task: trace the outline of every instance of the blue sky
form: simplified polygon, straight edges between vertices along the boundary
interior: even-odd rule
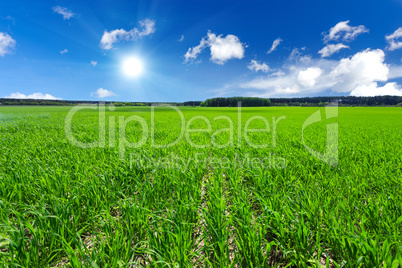
[[[27,1],[16,0],[0,2],[0,97],[39,98],[58,98],[66,100],[172,101],[203,100],[210,97],[227,96],[286,97],[352,95],[402,95],[402,0],[364,1],[200,1]],[[124,73],[125,60],[135,58],[142,63],[142,72],[133,77]]]

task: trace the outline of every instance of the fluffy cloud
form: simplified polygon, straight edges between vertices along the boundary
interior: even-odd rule
[[[59,14],[62,15],[64,20],[72,18],[75,14],[71,11],[69,10],[65,7],[57,6],[55,6],[52,8],[54,12]]]
[[[16,42],[8,33],[0,32],[0,56],[3,56],[7,54],[11,54],[15,46]]]
[[[52,100],[59,100],[62,98],[58,98],[53,96],[49,94],[45,94],[37,92],[29,95],[26,95],[19,92],[15,92],[17,93],[12,93],[8,96],[4,98],[21,99],[35,99]]]
[[[217,35],[208,31],[207,36],[202,38],[199,45],[189,49],[185,55],[185,62],[194,61],[203,50],[208,47],[210,48],[211,56],[210,60],[215,63],[221,65],[225,64],[228,60],[236,58],[237,59],[243,59],[245,50],[245,44],[241,43],[238,37],[230,34],[225,37],[221,37],[224,35]]]
[[[228,60],[234,58],[239,59],[243,59],[245,50],[242,43],[240,42],[239,38],[233,35],[228,35],[223,39],[221,34],[219,37],[212,33],[208,33],[208,38],[210,42],[211,60],[215,63],[222,65]]]
[[[115,96],[117,95],[111,91],[107,90],[108,89],[99,88],[96,92],[92,92],[91,95],[92,96],[96,96],[98,98],[103,98]]]
[[[383,51],[379,49],[374,50],[366,49],[365,51],[359,52],[352,56],[347,58],[341,59],[338,65],[329,73],[328,78],[337,83],[333,86],[333,90],[340,92],[348,92],[362,85],[369,85],[373,82],[378,81],[382,81],[384,82],[388,80],[389,70],[388,66],[384,62],[385,55]]]
[[[329,30],[329,33],[324,33],[324,42],[326,43],[330,41],[337,41],[341,39],[346,42],[354,39],[360,34],[369,32],[369,30],[363,25],[355,26],[351,26],[347,24],[351,21],[348,20],[346,21],[342,21],[338,23],[333,27]]]
[[[402,27],[400,27],[392,34],[384,36],[389,45],[387,48],[391,51],[402,48],[402,41],[396,40],[402,37]]]
[[[366,49],[355,54],[337,61],[324,59],[310,59],[303,61],[297,60],[304,57],[299,50],[298,58],[290,57],[288,61],[282,67],[280,71],[282,75],[276,76],[262,76],[248,81],[237,83],[232,85],[232,92],[228,86],[224,89],[232,95],[240,94],[249,96],[272,97],[277,97],[285,95],[296,96],[303,96],[315,94],[328,94],[329,92],[344,93],[356,96],[397,95],[402,95],[402,90],[399,84],[388,80],[395,78],[402,77],[402,66],[391,66],[385,63],[385,52],[379,49]]]
[[[374,82],[367,85],[360,85],[355,88],[350,94],[350,95],[355,96],[372,96],[385,95],[389,95],[402,96],[402,89],[394,82],[390,83],[386,83],[386,84],[380,88],[376,82]]]
[[[68,53],[69,52],[68,49],[63,49],[65,50],[60,51],[60,55],[61,53],[62,55]]]
[[[135,29],[135,27],[129,31],[123,29],[119,29],[113,30],[109,32],[105,30],[100,42],[100,46],[102,49],[109,50],[113,48],[113,44],[122,41],[132,41],[150,35],[155,32],[155,20],[146,19],[145,20],[139,21],[140,27]]]
[[[327,45],[318,52],[318,54],[321,54],[321,57],[328,57],[338,52],[342,49],[346,48],[350,48],[350,47],[341,43],[337,44],[329,44]]]
[[[91,64],[91,65],[96,66],[97,65],[97,61],[93,61],[92,59]]]
[[[256,72],[261,71],[265,73],[269,72],[270,70],[269,66],[265,63],[261,63],[255,60],[251,60],[250,64],[248,65],[248,69],[249,69]]]
[[[270,49],[267,53],[268,54],[269,54],[274,51],[277,47],[283,40],[280,38],[278,38],[274,40],[272,45]]]
[[[182,42],[184,39],[184,35],[182,35],[180,39],[177,41]]]
[[[307,87],[312,87],[316,84],[316,80],[320,77],[323,72],[321,68],[315,67],[310,67],[303,71],[301,71],[299,72],[297,77],[298,81],[302,86]]]

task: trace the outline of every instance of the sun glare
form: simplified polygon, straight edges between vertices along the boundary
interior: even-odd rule
[[[125,59],[122,64],[122,70],[125,75],[131,77],[136,77],[140,76],[143,72],[143,65],[142,61],[137,58],[133,57],[131,57]]]

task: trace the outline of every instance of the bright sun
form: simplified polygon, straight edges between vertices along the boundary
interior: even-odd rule
[[[143,63],[139,59],[134,57],[130,57],[125,59],[122,64],[122,69],[125,75],[129,76],[130,77],[136,77],[140,76],[143,72]]]

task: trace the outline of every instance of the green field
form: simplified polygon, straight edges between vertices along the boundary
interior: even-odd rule
[[[66,131],[66,119],[71,107],[0,107],[0,266],[9,267],[284,267],[397,267],[402,264],[402,107],[339,107],[338,116],[326,120],[324,107],[283,107],[241,108],[240,115],[237,108],[181,108],[184,124],[178,112],[168,107],[156,107],[153,116],[150,107],[119,107],[112,111],[106,106],[104,125],[98,126],[102,115],[95,106],[78,111],[71,119],[71,132]],[[338,151],[338,162],[328,164],[313,156],[306,148],[321,152],[326,150],[327,124],[338,124],[337,144],[330,144],[330,149]],[[321,110],[322,121],[306,126],[302,140],[303,124],[316,110]],[[260,116],[249,124],[249,129],[260,129],[266,126],[261,118],[266,118],[270,132],[244,132],[248,120],[254,116]],[[71,141],[71,137],[78,142],[87,144],[96,141],[91,148],[81,148]]]

